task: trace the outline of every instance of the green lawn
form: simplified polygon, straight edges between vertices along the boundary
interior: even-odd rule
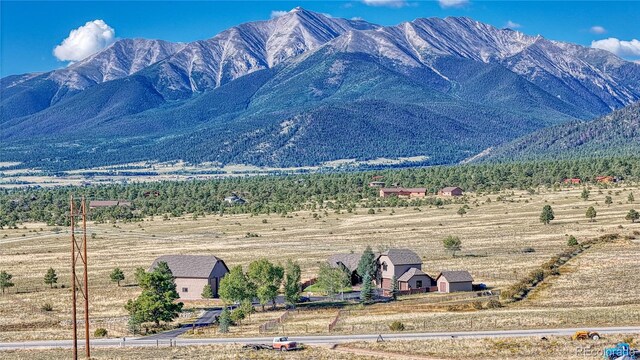
[[[314,284],[307,287],[302,291],[305,292],[309,292],[319,294],[326,294],[326,290],[318,284]],[[352,292],[353,290],[351,286],[346,286],[348,287],[344,287],[341,291],[337,291],[339,294],[342,290],[342,292],[347,293]]]

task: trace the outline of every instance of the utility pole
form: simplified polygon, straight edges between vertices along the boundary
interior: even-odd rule
[[[79,287],[84,304],[85,336],[85,348],[86,358],[90,359],[89,322],[89,308],[88,285],[87,258],[87,240],[86,221],[87,211],[85,198],[82,196],[79,211],[76,208],[74,201],[73,194],[70,198],[71,250],[71,272],[72,294],[72,315],[73,337],[73,359],[77,360],[78,356],[77,331],[77,292]],[[78,217],[82,218],[82,236],[80,243],[75,235],[76,219]],[[83,274],[82,283],[78,276],[76,270],[79,260],[82,264],[83,270]]]

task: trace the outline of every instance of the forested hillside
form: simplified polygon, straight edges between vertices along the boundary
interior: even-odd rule
[[[565,159],[583,157],[632,156],[640,154],[640,103],[636,103],[596,120],[589,122],[573,122],[561,125],[549,127],[525,136],[495,149],[479,161],[525,160],[544,159]]]
[[[87,187],[68,187],[49,189],[7,190],[0,191],[0,226],[15,226],[21,222],[42,221],[51,224],[64,225],[68,223],[69,195],[99,200],[110,199],[128,200],[132,202],[132,208],[120,207],[93,210],[91,215],[94,220],[101,221],[112,219],[132,221],[149,216],[181,216],[187,214],[198,216],[210,214],[247,213],[257,214],[274,213],[282,214],[301,209],[310,209],[320,211],[352,211],[359,207],[438,205],[441,201],[432,196],[422,200],[405,200],[394,198],[379,199],[377,189],[368,186],[374,175],[380,175],[387,184],[397,184],[410,187],[425,187],[434,195],[439,188],[453,185],[462,187],[466,191],[476,191],[489,192],[502,189],[534,189],[539,186],[554,186],[569,177],[578,177],[586,181],[593,180],[596,176],[609,175],[621,177],[627,181],[638,181],[640,177],[640,157],[575,160],[434,167],[428,168],[367,172],[237,178],[208,181],[141,183],[125,185],[107,185]],[[223,200],[234,192],[248,201],[245,205],[229,206]]]

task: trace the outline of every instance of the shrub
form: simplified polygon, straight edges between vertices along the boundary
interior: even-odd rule
[[[108,334],[107,330],[103,328],[97,328],[94,333],[94,336],[97,337],[106,337]]]
[[[522,249],[522,252],[525,253],[531,253],[535,252],[535,249],[531,247],[526,247]]]
[[[481,310],[483,309],[483,305],[481,301],[475,300],[477,301],[473,301],[472,304],[473,308],[477,310]]]
[[[399,321],[394,321],[389,325],[389,329],[392,331],[404,331],[405,329],[405,327],[403,323]]]
[[[501,308],[502,307],[502,303],[500,301],[493,299],[491,300],[489,300],[485,305],[486,308],[489,309]]]
[[[375,214],[375,210],[372,208],[371,208],[368,210],[368,214],[371,215]]]
[[[573,235],[569,237],[567,241],[567,246],[576,246],[578,245],[578,241]]]
[[[53,305],[50,303],[44,303],[41,308],[42,311],[44,311],[48,312],[53,311]]]

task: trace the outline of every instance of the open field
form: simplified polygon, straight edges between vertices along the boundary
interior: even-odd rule
[[[603,359],[603,349],[615,346],[617,342],[633,340],[637,344],[640,340],[637,335],[621,335],[609,336],[598,341],[574,341],[565,337],[549,337],[545,340],[538,337],[493,339],[453,339],[431,340],[371,342],[358,342],[339,346],[348,349],[363,349],[378,353],[384,353],[403,354],[415,356],[423,356],[427,358],[450,359],[462,359],[466,358],[481,359],[527,359],[532,360],[555,359]]]
[[[611,189],[592,188],[589,202],[580,198],[581,188],[564,189],[560,191],[542,189],[533,196],[523,191],[468,196],[469,209],[464,217],[455,214],[461,204],[447,205],[443,208],[429,207],[385,208],[370,216],[365,208],[357,208],[355,213],[318,212],[317,220],[310,212],[297,212],[284,217],[277,215],[210,215],[194,220],[189,216],[167,220],[157,217],[136,223],[88,224],[89,240],[91,316],[115,325],[108,332],[117,337],[125,331],[126,315],[123,305],[139,293],[139,288],[131,286],[134,268],[148,267],[156,256],[167,254],[212,254],[224,259],[229,267],[264,257],[283,262],[290,257],[301,264],[304,278],[313,277],[322,261],[335,252],[361,251],[369,244],[377,251],[388,247],[409,247],[423,257],[423,270],[433,276],[442,270],[466,269],[480,282],[499,289],[510,285],[564,249],[568,235],[575,235],[580,241],[611,233],[624,236],[640,230],[640,223],[633,224],[623,219],[629,209],[640,205],[625,202],[630,191],[639,197],[640,188],[619,186]],[[575,325],[623,325],[638,321],[640,314],[640,292],[637,268],[640,250],[637,240],[621,240],[615,243],[593,246],[563,267],[561,275],[545,281],[528,299],[501,309],[476,311],[435,310],[420,297],[409,297],[393,304],[379,304],[356,309],[340,320],[339,332],[361,332],[399,320],[418,330],[457,330]],[[15,286],[8,295],[0,296],[0,341],[27,339],[69,339],[68,325],[60,328],[60,322],[70,320],[69,289],[45,289],[42,279],[49,266],[57,270],[60,285],[69,286],[69,264],[70,243],[68,229],[30,223],[15,229],[0,229],[0,269],[12,273]],[[309,333],[325,332],[337,310],[326,310],[310,317],[301,313],[284,322],[298,332],[302,323],[309,323]],[[460,236],[464,250],[454,258],[443,250],[441,242],[446,235]],[[537,218],[545,203],[553,207],[556,217],[550,226],[542,225]],[[109,272],[119,266],[127,276],[121,288],[109,281]],[[254,315],[249,323],[257,327],[262,320],[277,317],[280,311]],[[589,222],[584,213],[590,205],[599,211],[595,222]],[[14,295],[15,290],[36,288],[40,291]],[[39,310],[44,303],[52,303],[53,312]],[[614,202],[607,207],[603,199],[610,193]],[[525,247],[532,247],[535,252],[522,252]],[[428,293],[427,299],[441,295]],[[247,233],[257,234],[259,237],[247,237]]]
[[[141,347],[135,348],[97,348],[92,350],[92,359],[107,359],[111,360],[122,359],[132,360],[155,359],[263,359],[304,360],[310,359],[319,360],[344,360],[353,359],[357,360],[372,359],[377,360],[385,357],[367,356],[344,352],[331,351],[323,347],[312,347],[299,351],[283,353],[275,351],[262,351],[242,350],[242,345],[214,345],[210,346],[191,346],[168,348],[164,347],[156,348]],[[32,360],[45,360],[70,359],[71,351],[67,349],[52,349],[50,350],[32,350],[0,351],[0,360],[22,358],[28,358]]]

